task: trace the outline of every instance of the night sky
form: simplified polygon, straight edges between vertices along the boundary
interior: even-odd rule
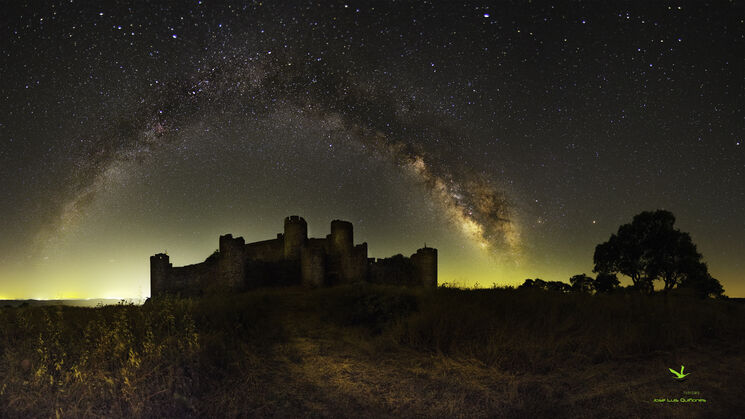
[[[200,262],[218,247],[218,235],[232,233],[253,241],[274,238],[286,215],[297,214],[307,219],[311,237],[326,237],[332,218],[352,221],[357,243],[368,241],[370,257],[410,254],[425,244],[439,249],[440,281],[467,286],[518,285],[526,278],[567,281],[572,274],[591,273],[594,248],[642,210],[667,209],[677,216],[676,226],[689,233],[729,296],[745,296],[745,71],[745,7],[742,2],[446,2],[252,2],[225,4],[204,0],[176,6],[72,1],[37,6],[4,5],[0,23],[0,298],[148,297],[149,293],[149,255],[166,250],[175,266]]]

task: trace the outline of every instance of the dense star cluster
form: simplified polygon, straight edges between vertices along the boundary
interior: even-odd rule
[[[312,226],[325,226],[333,218],[350,219],[373,256],[411,252],[426,242],[440,249],[440,282],[516,284],[528,276],[560,281],[591,269],[593,248],[639,211],[661,208],[674,212],[682,229],[691,233],[711,271],[731,295],[745,294],[745,198],[744,7],[736,2],[661,2],[573,4],[506,2],[238,2],[191,1],[175,6],[150,4],[51,2],[42,8],[14,3],[1,16],[0,110],[0,297],[134,296],[147,294],[147,255],[172,248],[176,264],[196,263],[213,251],[217,234],[229,232],[259,240],[279,232],[284,215],[302,214]]]

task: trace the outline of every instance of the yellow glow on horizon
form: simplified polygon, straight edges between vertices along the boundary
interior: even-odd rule
[[[273,232],[282,232],[281,217],[276,222],[260,224],[220,223],[203,228],[199,240],[185,241],[180,235],[171,233],[164,238],[148,231],[133,233],[126,229],[118,230],[115,223],[104,224],[113,232],[106,241],[86,230],[73,240],[59,240],[60,246],[51,246],[39,253],[45,260],[23,260],[14,265],[0,267],[1,299],[14,300],[85,299],[142,300],[150,294],[149,256],[167,249],[172,254],[171,261],[175,267],[202,262],[216,247],[219,234],[231,232],[256,242],[273,237]],[[434,193],[443,198],[431,207],[437,215],[434,219],[441,228],[428,230],[430,223],[423,229],[411,230],[416,234],[398,234],[394,231],[385,236],[372,236],[370,231],[355,236],[355,243],[370,242],[371,256],[386,257],[400,253],[406,255],[413,253],[426,238],[427,245],[439,249],[439,283],[455,284],[462,287],[518,286],[527,278],[567,282],[572,275],[585,272],[592,276],[591,252],[586,256],[559,259],[537,258],[532,247],[526,247],[525,262],[518,263],[512,252],[520,249],[520,223],[504,223],[502,243],[483,239],[484,230],[491,231],[488,225],[482,225],[454,202],[458,198],[443,179],[434,178]],[[722,283],[728,296],[736,297],[745,295],[745,285],[737,281],[743,276],[736,270],[717,271],[713,263],[712,272]],[[323,237],[327,232],[328,224],[315,220],[311,227],[318,230],[312,237]],[[411,165],[416,174],[426,173],[426,166],[420,158]],[[622,285],[627,285],[630,280],[621,277]],[[571,261],[582,261],[579,265]]]
[[[84,297],[82,297],[80,292],[76,291],[68,291],[59,294],[55,296],[54,300],[69,300],[80,299],[84,299]]]

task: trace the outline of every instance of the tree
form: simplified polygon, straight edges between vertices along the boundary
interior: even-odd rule
[[[519,287],[518,285],[518,289],[526,289],[533,288],[534,286],[534,281],[535,280],[527,278]]]
[[[594,257],[594,262],[595,266],[592,272],[616,273],[620,273],[631,278],[635,288],[640,289],[644,288],[646,284],[646,280],[642,277],[641,259],[642,253],[636,233],[632,230],[631,225],[627,224],[619,227],[618,233],[611,235],[609,241],[598,245],[595,250]]]
[[[543,280],[539,278],[535,278],[537,279],[526,279],[523,284],[518,287],[519,288],[541,289],[545,290],[546,288],[546,281]]]
[[[521,284],[517,289],[536,289],[552,291],[561,292],[568,292],[570,289],[570,285],[560,281],[545,281],[539,278],[534,279],[526,279],[523,284]]]
[[[558,281],[549,281],[547,282],[546,283],[546,289],[550,291],[562,292],[562,293],[570,291],[571,289],[570,285],[564,282]]]
[[[646,269],[648,278],[664,280],[664,290],[668,291],[672,289],[688,276],[701,272],[702,256],[698,251],[689,234],[671,228],[665,230],[657,231],[650,235],[647,247]],[[703,269],[707,270],[704,264]]]
[[[583,274],[574,275],[569,280],[573,291],[590,293],[593,289],[593,284],[594,280],[590,277],[583,273]]]
[[[616,274],[614,274],[603,272],[599,272],[594,282],[594,287],[597,292],[602,293],[610,293],[620,285],[619,281]]]
[[[706,265],[701,262],[702,256],[698,251],[689,234],[674,227],[675,217],[670,211],[658,210],[653,212],[645,211],[635,216],[630,224],[621,225],[616,234],[612,234],[609,240],[596,246],[594,256],[594,272],[605,274],[619,273],[631,278],[635,288],[648,292],[653,292],[653,281],[660,280],[664,282],[664,290],[667,291],[686,281],[690,284],[697,283],[712,283],[706,279],[707,274]]]
[[[696,295],[701,298],[716,297],[720,297],[723,295],[724,291],[719,281],[708,273],[708,269],[705,263],[700,263],[691,274],[685,276],[681,281],[679,285],[679,288],[691,290]]]

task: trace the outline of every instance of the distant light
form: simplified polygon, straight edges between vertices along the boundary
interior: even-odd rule
[[[485,18],[489,18],[490,16],[490,14],[488,13],[484,13],[483,16]]]
[[[172,34],[172,38],[176,39],[177,38],[177,34]]]

